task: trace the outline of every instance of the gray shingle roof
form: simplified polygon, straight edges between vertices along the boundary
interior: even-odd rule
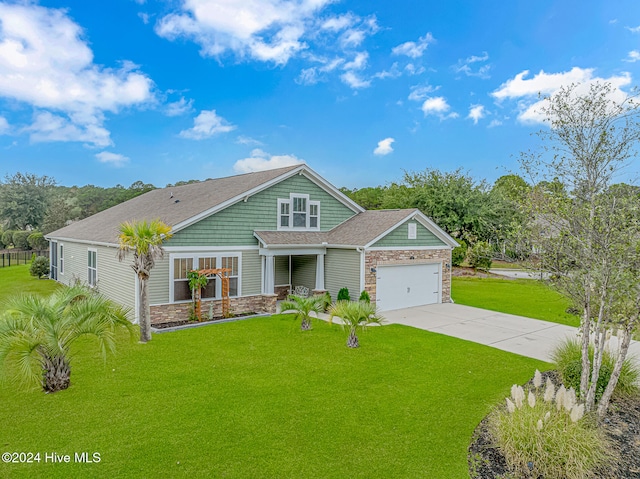
[[[324,242],[333,245],[365,246],[385,232],[418,211],[417,209],[396,209],[394,210],[369,210],[358,214],[328,232],[297,232],[275,231],[255,231],[260,239],[269,246],[281,245],[285,246],[302,245],[320,245]]]
[[[210,180],[181,186],[156,189],[55,231],[46,236],[54,238],[66,238],[92,242],[117,244],[119,225],[125,221],[148,220],[159,219],[173,227],[193,217],[262,185],[302,165],[288,167]]]

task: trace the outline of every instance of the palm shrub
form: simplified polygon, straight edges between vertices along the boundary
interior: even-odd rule
[[[359,300],[359,301],[363,301],[367,303],[370,303],[370,297],[367,291],[365,290],[363,290],[360,295]]]
[[[581,343],[576,339],[567,339],[556,347],[550,355],[561,376],[563,383],[579,391],[582,371],[582,359]],[[639,390],[640,370],[631,359],[627,358],[623,363],[620,375],[614,393],[619,396],[629,396],[638,394]],[[615,356],[608,350],[604,348],[600,373],[596,384],[595,401],[599,401],[607,386],[616,361]],[[589,344],[589,362],[593,368],[594,347]]]
[[[150,271],[154,266],[156,260],[162,258],[164,254],[162,243],[172,237],[171,227],[160,220],[156,219],[151,221],[142,220],[142,221],[125,222],[120,225],[118,260],[122,262],[129,252],[133,252],[133,264],[131,265],[139,280],[138,291],[139,296],[138,313],[140,324],[140,341],[145,343],[151,340],[150,309],[147,284],[150,276]]]
[[[351,348],[355,348],[359,347],[359,341],[357,335],[358,328],[363,329],[372,324],[382,324],[384,319],[378,311],[376,305],[362,301],[353,302],[349,301],[337,301],[331,308],[329,322],[332,323],[335,316],[340,318],[344,329],[348,330],[349,333],[347,341],[347,346]]]
[[[339,290],[337,297],[337,301],[350,301],[350,296],[348,288],[344,287]]]
[[[30,274],[38,278],[39,279],[48,274],[50,270],[50,265],[49,258],[43,256],[39,256],[32,260],[30,267]]]
[[[467,254],[469,263],[474,269],[487,270],[491,269],[492,259],[492,251],[491,246],[487,243],[483,241],[479,241],[469,250]]]
[[[519,477],[539,477],[575,479],[598,477],[598,473],[613,458],[606,438],[589,416],[584,416],[585,405],[578,402],[574,388],[567,389],[562,385],[557,389],[549,377],[544,388],[540,372],[536,371],[532,388],[527,391],[520,386],[514,385],[511,390],[511,396],[506,399],[506,407],[500,407],[489,416],[489,429],[512,471]]]
[[[332,303],[332,299],[331,294],[327,290],[322,297],[323,297],[323,304],[322,302],[323,307],[323,311],[326,312],[328,311]]]
[[[306,331],[311,329],[311,318],[310,313],[314,312],[318,314],[324,311],[324,296],[313,296],[306,298],[294,295],[289,295],[287,300],[282,302],[280,305],[282,313],[294,312],[296,319],[301,319],[301,330]]]
[[[127,310],[91,290],[85,286],[76,285],[58,290],[48,297],[36,295],[23,295],[8,302],[0,325],[0,364],[7,370],[11,372],[10,379],[23,385],[40,384],[44,392],[51,393],[66,389],[70,386],[71,360],[70,348],[73,342],[83,336],[93,336],[97,339],[102,355],[106,357],[107,352],[115,353],[116,341],[116,330],[120,328],[128,329],[133,335],[133,327],[127,318]]]

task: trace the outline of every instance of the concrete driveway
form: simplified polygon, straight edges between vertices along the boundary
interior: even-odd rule
[[[579,329],[550,322],[497,312],[451,303],[443,303],[383,312],[388,324],[402,324],[475,342],[513,353],[549,362],[551,352],[557,344],[566,338],[576,338]],[[629,352],[640,365],[640,343],[633,340]]]

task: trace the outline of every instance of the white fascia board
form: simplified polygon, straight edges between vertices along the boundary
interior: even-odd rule
[[[304,164],[304,169],[298,173],[305,176],[320,186],[339,201],[352,210],[359,213],[363,212],[366,210],[356,203],[334,186],[323,178],[309,167]]]
[[[45,239],[52,241],[65,241],[74,243],[78,243],[91,245],[100,246],[119,248],[119,245],[115,243],[102,242],[94,241],[63,237],[57,237],[45,236]]]
[[[413,212],[390,228],[376,237],[364,247],[371,250],[371,246],[402,225],[413,219],[417,221],[447,245],[453,248],[460,245],[456,241],[429,218],[418,210]],[[412,249],[409,245],[399,249]],[[390,248],[381,248],[385,250]],[[435,249],[443,249],[439,247]]]
[[[288,245],[287,247],[277,248],[262,248],[259,250],[259,254],[265,256],[277,256],[300,255],[321,255],[326,254],[326,248],[318,246],[310,247],[299,247]]]
[[[432,220],[420,211],[416,211],[412,217],[414,218],[433,233],[434,235],[453,248],[458,247],[459,243],[441,228]]]
[[[355,212],[362,212],[365,210],[358,205],[312,170],[306,164],[302,164],[297,168],[293,169],[250,190],[244,192],[224,202],[217,205],[173,226],[170,233],[175,233],[205,218],[241,201],[245,201],[250,197],[284,180],[299,174],[303,175],[311,180]]]

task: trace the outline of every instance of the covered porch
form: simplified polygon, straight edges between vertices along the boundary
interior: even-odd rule
[[[276,295],[278,300],[284,299],[296,289],[303,294],[321,294],[325,292],[325,249],[309,248],[283,249],[261,248],[260,252],[262,264],[262,295]]]

